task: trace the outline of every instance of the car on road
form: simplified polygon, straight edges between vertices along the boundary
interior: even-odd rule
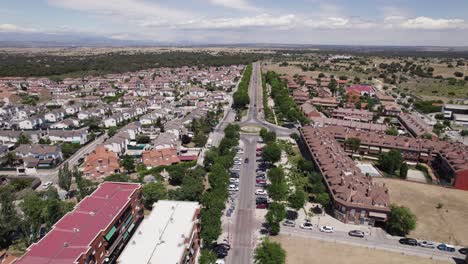
[[[295,227],[296,224],[295,221],[291,220],[285,220],[283,223],[284,226]]]
[[[256,195],[267,195],[267,191],[263,189],[257,189],[255,192]]]
[[[401,238],[399,241],[400,244],[415,246],[419,245],[418,244],[418,241],[416,239],[412,238]]]
[[[320,231],[326,233],[332,233],[334,232],[334,228],[330,226],[323,226],[319,228]]]
[[[365,235],[366,234],[362,231],[358,230],[350,230],[352,231],[348,232],[349,237],[350,236],[363,238]]]
[[[244,163],[249,163],[249,159],[247,158],[245,158]]]
[[[82,157],[78,159],[77,162],[78,164],[82,164],[84,161],[84,157]]]
[[[312,230],[313,228],[313,224],[307,221],[302,224],[300,226],[301,229]]]
[[[434,243],[430,241],[422,241],[418,243],[419,246],[425,248],[434,249],[436,247]]]
[[[47,182],[46,182],[41,186],[45,189],[46,189],[50,187],[53,183],[49,181]]]
[[[455,252],[456,250],[454,246],[453,245],[445,244],[440,244],[437,246],[437,250],[438,249],[442,251],[451,252]]]
[[[467,255],[468,255],[468,247],[464,248],[461,248],[458,250],[460,254]]]

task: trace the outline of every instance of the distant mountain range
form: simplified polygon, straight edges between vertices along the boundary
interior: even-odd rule
[[[74,47],[78,46],[99,47],[119,47],[142,46],[173,46],[196,47],[246,47],[269,48],[296,49],[318,49],[324,51],[345,52],[347,51],[355,53],[379,52],[383,51],[388,52],[414,51],[423,52],[468,52],[468,47],[449,47],[427,46],[375,46],[371,45],[365,46],[339,45],[294,44],[256,43],[228,43],[224,44],[220,43],[204,43],[188,41],[168,42],[164,42],[137,40],[122,40],[101,36],[77,34],[61,34],[39,33],[16,33],[0,32],[0,47]]]

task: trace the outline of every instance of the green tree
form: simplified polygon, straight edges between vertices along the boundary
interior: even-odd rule
[[[358,138],[347,138],[344,143],[345,147],[350,149],[353,153],[357,152],[359,149],[361,144],[361,140]]]
[[[408,167],[407,163],[405,162],[404,161],[401,165],[399,173],[399,177],[402,179],[407,179]]]
[[[107,132],[109,138],[115,136],[113,135],[117,134],[118,130],[117,127],[110,127]]]
[[[388,219],[386,223],[386,231],[393,235],[403,236],[407,235],[410,231],[414,230],[416,226],[416,216],[411,212],[409,208],[401,206],[392,205],[390,213]]]
[[[400,151],[396,150],[390,150],[389,152],[380,154],[379,156],[378,163],[379,167],[384,171],[390,174],[394,174],[396,170],[400,169],[401,165],[404,160],[402,156]]]
[[[268,144],[264,147],[262,152],[262,156],[265,161],[273,164],[274,163],[278,162],[281,158],[281,148],[275,143],[272,143]]]
[[[330,204],[331,198],[330,200],[330,196],[327,192],[323,191],[325,192],[321,192],[315,195],[315,201],[319,204],[324,208],[328,207]]]
[[[4,248],[10,245],[12,241],[12,235],[17,229],[17,224],[19,220],[15,207],[13,203],[14,198],[13,196],[13,192],[11,188],[5,187],[0,187],[0,248]]]
[[[389,135],[394,136],[398,136],[398,130],[393,126],[391,126],[391,127],[387,129],[386,134]]]
[[[149,136],[145,135],[138,135],[136,139],[136,142],[139,144],[149,144],[151,141]]]
[[[297,166],[297,167],[301,172],[306,173],[310,172],[314,170],[314,166],[313,162],[305,159],[301,157],[298,161]]]
[[[199,259],[199,263],[202,264],[215,264],[216,260],[217,260],[217,256],[215,252],[211,250],[205,248],[201,250],[200,258]]]
[[[284,205],[279,203],[273,202],[275,203],[271,203],[268,207],[268,211],[265,217],[270,230],[270,234],[272,235],[276,235],[279,233],[280,229],[280,223],[286,216],[286,209]]]
[[[104,178],[104,181],[113,182],[127,182],[131,179],[130,178],[127,174],[115,173],[116,174],[112,174]]]
[[[143,186],[142,191],[143,196],[144,200],[144,204],[146,208],[152,208],[153,204],[159,200],[166,199],[167,197],[167,190],[165,186],[162,183],[158,182],[152,182]]]
[[[20,135],[18,137],[16,144],[20,145],[23,144],[30,144],[31,142],[29,136],[24,133],[20,133]]]
[[[7,165],[13,166],[17,160],[17,156],[15,152],[13,151],[8,152],[5,156],[5,158],[4,158]]]
[[[134,159],[130,156],[129,155],[125,155],[121,162],[121,164],[127,172],[127,173],[135,171],[135,163]]]
[[[61,168],[59,168],[58,177],[58,183],[59,187],[68,192],[70,191],[70,189],[72,181],[72,173],[69,169],[68,166],[68,162],[65,162]]]
[[[280,244],[275,242],[271,242],[267,239],[265,239],[260,246],[255,249],[254,258],[254,263],[257,264],[284,264],[286,261],[286,253],[284,249],[282,249]]]
[[[296,210],[296,211],[304,207],[306,200],[307,199],[306,194],[302,189],[296,188],[296,191],[289,196],[288,199],[288,203],[289,207],[290,207]]]
[[[276,141],[276,133],[272,131],[268,131],[267,129],[263,128],[262,128],[260,132],[260,135],[264,143],[268,144]]]

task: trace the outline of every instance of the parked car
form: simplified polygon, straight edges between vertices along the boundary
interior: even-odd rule
[[[434,249],[436,247],[434,243],[430,241],[422,241],[417,244],[420,246],[420,247]]]
[[[238,171],[242,170],[241,169],[237,167],[234,167],[230,169],[232,172]]]
[[[221,248],[215,248],[214,251],[216,254],[218,259],[224,259],[228,254],[228,250]]]
[[[267,195],[267,191],[263,189],[257,189],[255,192],[256,195]]]
[[[231,172],[230,174],[230,178],[239,178],[240,177],[239,173],[235,172]]]
[[[349,232],[348,233],[349,237],[350,236],[363,238],[365,235],[366,234],[362,231],[358,230],[353,230]]]
[[[283,223],[284,226],[295,227],[295,222],[292,220],[285,220]]]
[[[256,208],[259,209],[267,209],[268,208],[268,204],[266,203],[262,203],[260,204],[256,204]]]
[[[456,250],[454,246],[453,245],[445,244],[441,244],[437,246],[437,250],[438,249],[442,251],[451,252],[455,252]]]
[[[235,186],[231,185],[230,185],[228,189],[230,191],[237,191],[240,189],[238,187],[234,185]]]
[[[46,182],[41,186],[45,189],[46,189],[50,187],[53,183],[49,181],[47,182]]]
[[[322,232],[327,233],[332,233],[334,232],[334,228],[330,226],[323,226],[318,229]]]
[[[262,155],[262,153],[257,152],[256,155],[256,157],[261,157]]]
[[[410,238],[403,238],[399,240],[399,243],[402,244],[407,245],[416,246],[418,245],[418,241],[416,239]]]
[[[229,182],[230,180],[230,183],[234,183],[238,184],[239,183],[239,179],[237,178],[230,178]]]
[[[233,164],[236,165],[240,165],[243,163],[239,162],[241,161],[235,160]]]
[[[312,230],[313,228],[313,224],[307,221],[302,224],[300,226],[301,229]]]
[[[460,254],[467,255],[468,255],[468,247],[464,248],[461,248],[458,250]]]
[[[256,151],[259,152],[263,151],[263,148],[262,147],[258,147],[257,146]]]
[[[266,180],[262,178],[256,178],[256,183],[266,183]]]
[[[261,204],[268,203],[268,199],[265,197],[257,197],[256,200],[256,204]]]

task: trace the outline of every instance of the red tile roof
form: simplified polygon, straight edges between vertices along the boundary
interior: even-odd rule
[[[91,244],[101,232],[105,230],[114,222],[114,218],[127,206],[133,193],[141,187],[140,184],[106,182],[101,184],[95,192],[88,196],[75,206],[73,211],[68,213],[57,222],[49,233],[37,243],[30,246],[25,255],[16,262],[18,264],[65,264],[76,263],[79,258],[89,250]]]

